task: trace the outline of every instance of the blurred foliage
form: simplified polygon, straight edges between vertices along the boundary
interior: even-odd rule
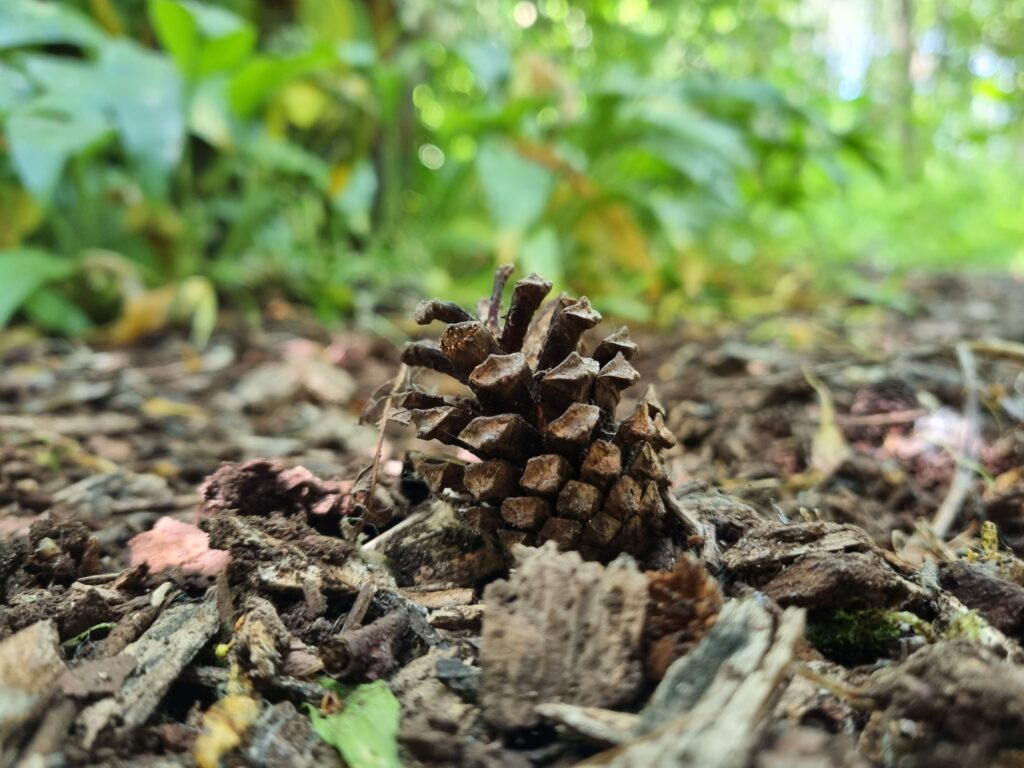
[[[296,0],[267,4],[251,0],[3,0],[0,17],[0,325],[19,314],[49,332],[84,334],[96,324],[114,323],[107,335],[123,341],[159,327],[167,318],[190,318],[197,341],[212,330],[218,296],[253,312],[272,295],[313,306],[325,319],[354,314],[368,321],[376,308],[422,292],[470,299],[486,292],[494,264],[512,261],[552,277],[563,287],[600,296],[602,306],[625,317],[670,322],[698,301],[739,303],[754,311],[806,299],[805,281],[831,282],[846,272],[820,266],[842,264],[1007,266],[1022,261],[1024,0],[902,0],[903,18],[864,0],[834,6],[822,0],[650,2],[646,0],[403,0]]]

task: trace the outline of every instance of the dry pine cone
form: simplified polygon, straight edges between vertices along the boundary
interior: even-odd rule
[[[416,322],[425,325],[437,320],[448,324],[438,343],[423,341],[408,344],[401,357],[407,365],[431,368],[467,385],[474,397],[443,397],[414,388],[398,394],[392,420],[415,425],[419,437],[464,448],[481,459],[480,464],[420,456],[413,463],[433,494],[452,491],[458,514],[478,530],[494,532],[508,550],[515,543],[534,545],[553,539],[561,549],[578,549],[585,558],[607,560],[624,551],[639,555],[666,530],[664,497],[669,481],[659,452],[676,443],[664,423],[664,411],[651,390],[622,422],[615,419],[622,391],[639,381],[639,373],[628,363],[637,350],[624,327],[607,336],[586,358],[577,352],[582,335],[602,319],[585,297],[575,300],[561,295],[552,305],[547,329],[535,350],[523,350],[534,317],[553,285],[534,274],[515,283],[508,312],[499,331],[497,317],[505,271],[498,274],[489,320],[482,321],[453,303],[430,300],[417,306]]]

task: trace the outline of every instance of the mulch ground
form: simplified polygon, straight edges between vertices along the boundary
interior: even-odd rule
[[[398,349],[365,333],[328,331],[296,315],[256,329],[226,328],[202,351],[169,334],[129,348],[104,349],[7,330],[0,343],[0,765],[239,766],[538,765],[705,766],[1024,765],[1024,282],[978,276],[908,280],[908,313],[845,301],[809,313],[634,334],[643,382],[624,396],[623,411],[653,382],[678,445],[666,453],[674,528],[640,562],[625,555],[602,565],[547,545],[505,553],[411,471],[410,451],[454,455],[452,448],[417,441],[411,431],[359,424],[360,414],[399,369]]]

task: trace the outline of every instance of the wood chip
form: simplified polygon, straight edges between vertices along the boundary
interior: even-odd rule
[[[536,726],[541,718],[535,708],[539,703],[567,703],[582,706],[612,707],[629,705],[639,692],[642,676],[639,661],[642,628],[648,600],[646,578],[632,565],[605,567],[593,562],[583,562],[577,552],[559,553],[553,541],[536,550],[516,549],[517,565],[510,579],[494,582],[485,589],[485,606],[480,657],[480,699],[485,719],[499,729],[515,729]]]
[[[219,621],[215,597],[211,590],[203,601],[176,605],[166,610],[139,639],[125,648],[124,653],[135,658],[137,662],[134,674],[128,677],[117,693],[90,706],[83,711],[77,721],[85,748],[89,749],[102,738],[122,739],[148,720],[171,685],[195,656],[215,636]]]
[[[704,766],[739,768],[747,766],[772,713],[772,707],[788,681],[788,673],[798,645],[802,640],[805,619],[803,610],[792,608],[785,610],[777,627],[770,613],[753,600],[730,602],[723,610],[715,626],[693,652],[673,664],[641,715],[635,738],[612,752],[600,754],[580,764],[630,768]]]

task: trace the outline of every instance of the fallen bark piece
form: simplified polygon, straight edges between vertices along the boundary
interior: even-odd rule
[[[563,727],[576,736],[600,748],[607,748],[629,741],[637,723],[638,715],[595,707],[583,707],[567,704],[548,703],[537,705],[536,710],[544,719]]]
[[[274,766],[278,768],[341,768],[344,764],[337,752],[331,749],[314,732],[308,716],[298,711],[291,702],[285,701],[266,708],[251,725],[246,735],[246,742],[242,752],[249,766]]]
[[[439,661],[452,659],[453,650],[433,648],[401,669],[391,681],[391,687],[401,704],[402,714],[399,741],[418,760],[433,764],[466,765],[463,753],[477,718],[475,708],[442,682],[437,673]]]
[[[390,613],[365,626],[333,636],[321,645],[320,654],[326,670],[335,677],[344,680],[364,679],[369,680],[381,679],[390,675],[398,666],[410,625],[410,616],[408,611],[397,610]]]
[[[259,597],[251,595],[246,598],[245,611],[241,625],[234,634],[234,641],[231,651],[231,657],[247,675],[257,680],[266,680],[277,674],[284,655],[288,650],[291,639],[290,634],[284,626],[273,604]]]
[[[950,592],[969,608],[976,610],[993,626],[1020,641],[1024,639],[1024,587],[1000,578],[986,566],[960,561],[939,564],[939,584]]]
[[[775,703],[787,683],[789,667],[803,634],[805,615],[803,609],[787,608],[778,622],[754,600],[728,602],[713,629],[693,652],[673,664],[641,714],[635,740],[613,751],[596,756],[580,765],[597,765],[630,768],[701,766],[736,768],[748,765]]]
[[[388,559],[401,586],[424,583],[448,582],[458,586],[469,585],[504,568],[504,555],[493,537],[484,531],[472,529],[465,521],[457,518],[451,505],[445,500],[436,500],[426,509],[418,511],[399,524],[365,545],[366,549],[380,552]]]
[[[81,699],[93,699],[116,693],[126,679],[135,669],[137,662],[134,657],[122,654],[105,658],[91,659],[83,662],[63,673],[58,683],[62,693],[68,696]]]
[[[834,608],[856,609],[861,608],[885,608],[899,606],[919,592],[915,585],[892,571],[882,558],[873,553],[859,552],[809,553],[788,566],[762,587],[762,591],[784,606],[793,605],[811,610]]]
[[[382,569],[372,570],[351,555],[352,546],[342,539],[322,535],[296,517],[286,518],[277,514],[267,518],[252,516],[240,516],[227,512],[202,521],[202,527],[209,532],[211,545],[229,552],[232,556],[226,573],[232,584],[244,583],[254,588],[302,594],[311,580],[325,593],[357,593],[362,583],[388,584],[391,578]]]
[[[0,756],[12,753],[19,735],[27,725],[41,714],[41,710],[52,695],[56,681],[66,669],[59,645],[60,641],[56,624],[52,619],[35,623],[0,642]]]
[[[849,551],[871,551],[875,546],[865,531],[857,526],[820,522],[804,523],[792,525],[772,524],[766,525],[762,522],[751,527],[750,531],[722,555],[722,563],[728,572],[748,576],[776,570],[781,566],[792,562],[804,555],[815,553],[831,553]]]
[[[867,695],[878,704],[861,737],[860,748],[873,762],[894,765],[1015,765],[1024,746],[1024,668],[981,647],[960,642],[940,642],[920,649],[901,664],[878,671],[866,688]]]
[[[542,720],[535,708],[540,703],[568,703],[583,706],[611,707],[626,705],[636,697],[642,681],[640,658],[641,634],[647,607],[647,580],[631,563],[606,567],[582,560],[576,552],[559,553],[552,541],[537,550],[516,548],[517,566],[510,579],[489,584],[484,594],[484,615],[480,658],[481,674],[480,699],[485,719],[500,730],[535,726]]]
[[[138,640],[126,647],[122,652],[137,659],[136,671],[127,678],[117,693],[90,706],[81,713],[77,722],[82,734],[82,745],[89,750],[101,738],[123,738],[148,720],[171,685],[200,650],[216,633],[219,620],[214,594],[210,592],[202,602],[177,605],[165,611]]]

